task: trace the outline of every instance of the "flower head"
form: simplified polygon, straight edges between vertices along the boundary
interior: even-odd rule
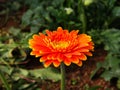
[[[92,51],[94,49],[94,45],[91,39],[91,37],[85,34],[78,34],[78,30],[72,30],[70,33],[68,30],[64,30],[60,27],[58,27],[57,30],[52,32],[48,30],[46,30],[46,35],[41,33],[38,34],[40,35],[33,35],[33,38],[29,40],[29,46],[32,50],[30,54],[33,55],[35,55],[37,57],[41,57],[40,60],[40,62],[43,62],[45,67],[47,67],[51,65],[52,64],[56,67],[57,67],[62,63],[63,63],[68,66],[72,63],[74,63],[78,65],[78,66],[82,66],[82,61],[88,60],[87,59],[86,55],[91,56],[92,56],[92,53],[89,51]]]

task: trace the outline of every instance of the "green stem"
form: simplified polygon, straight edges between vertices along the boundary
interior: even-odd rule
[[[4,85],[6,89],[7,90],[11,90],[8,83],[3,74],[1,70],[0,73],[0,78]]]
[[[65,67],[63,62],[61,65],[61,90],[65,90]]]
[[[78,2],[79,7],[78,5],[78,12],[80,16],[80,20],[82,23],[82,32],[85,33],[86,33],[86,26],[87,28],[86,17],[84,7],[83,2],[84,1],[80,0]]]

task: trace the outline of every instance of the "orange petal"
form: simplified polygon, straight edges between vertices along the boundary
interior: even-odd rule
[[[46,34],[49,36],[53,35],[52,34],[52,32],[48,30],[46,30]]]
[[[57,30],[59,32],[63,31],[62,27],[58,27]]]
[[[45,46],[40,43],[42,42],[39,43],[33,39],[30,39],[29,41],[29,45],[32,45],[30,46],[34,45],[38,45]]]
[[[58,53],[56,57],[56,59],[60,62],[62,62],[64,58],[62,54]]]
[[[87,60],[87,59],[86,55],[82,54],[79,56],[80,61],[81,60],[85,60],[83,61]]]
[[[80,34],[78,40],[79,38],[79,42],[83,43],[84,42],[90,42],[91,41],[91,37],[86,34]]]
[[[54,60],[53,63],[54,66],[57,67],[61,64],[60,63],[58,60]]]
[[[40,62],[44,62],[44,66],[47,67],[48,67],[52,62],[55,67],[58,67],[62,62],[68,66],[72,63],[79,64],[77,65],[82,66],[82,61],[87,60],[87,59],[86,55],[91,56],[92,56],[92,53],[89,51],[92,51],[94,49],[94,45],[92,41],[90,36],[86,34],[82,34],[78,35],[78,29],[77,31],[73,30],[69,33],[69,31],[65,29],[62,29],[62,27],[58,27],[57,30],[58,31],[52,31],[54,32],[47,30],[46,29],[46,33],[47,35],[40,33],[38,34],[40,35],[33,35],[33,39],[30,39],[29,42],[29,46],[32,50],[31,55],[35,55],[36,57],[41,56],[43,56],[40,58]]]
[[[56,60],[56,58],[54,54],[53,53],[51,53],[47,55],[46,54],[47,60]]]
[[[92,56],[92,53],[90,52],[86,52],[83,54],[89,55],[87,56]]]
[[[32,45],[34,46],[31,46],[33,50],[36,50],[43,53],[44,54],[51,52],[51,49],[47,48],[49,47],[37,45]]]
[[[43,39],[46,37],[43,33],[39,33],[40,38]]]
[[[32,55],[36,55],[34,56],[38,57],[42,55],[38,52],[40,51],[33,51],[29,54]]]
[[[39,44],[43,46],[46,46],[46,42],[45,44],[44,39],[47,37],[43,34],[40,34],[40,36],[38,35],[33,35],[33,39],[37,45],[38,44]]]
[[[62,54],[58,53],[51,53],[47,55],[47,59],[50,60],[59,60],[57,61],[62,62],[64,58]]]
[[[47,56],[42,56],[39,61],[41,62],[45,62],[47,60]]]
[[[65,57],[70,58],[72,57],[72,53],[71,53],[64,54]]]
[[[95,49],[94,48],[94,46],[90,45],[83,48],[85,48],[91,50]]]
[[[64,54],[64,56],[67,56],[65,57],[70,58],[74,55],[80,55],[82,54],[78,51],[74,51],[74,52]]]
[[[79,61],[80,62],[76,65],[81,66],[82,66],[82,61]]]
[[[82,52],[80,53],[85,52],[89,52],[89,50],[85,48],[81,48],[83,49],[79,49],[79,52]]]
[[[76,64],[79,63],[79,58],[75,56],[74,55],[71,59],[71,63],[72,62]]]
[[[35,43],[33,39],[30,39],[29,42],[30,45],[34,43]]]
[[[77,36],[78,32],[80,31],[78,30],[72,30],[70,33],[71,36]]]
[[[67,59],[64,60],[65,65],[69,66],[71,63],[71,61]]]
[[[38,35],[33,35],[33,40],[35,40],[37,42],[41,41],[45,38],[42,38]]]
[[[52,64],[52,60],[48,60],[44,62],[44,67],[48,67]]]
[[[86,43],[80,43],[78,46],[78,48],[82,48],[88,46],[90,44]]]
[[[76,51],[71,54],[75,55],[81,55],[81,53],[77,51]]]

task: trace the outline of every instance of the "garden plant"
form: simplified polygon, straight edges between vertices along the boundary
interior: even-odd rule
[[[0,90],[119,90],[120,88],[120,0],[0,0]]]

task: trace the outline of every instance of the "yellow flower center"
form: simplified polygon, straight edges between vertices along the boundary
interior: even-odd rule
[[[58,42],[53,42],[53,48],[56,49],[64,49],[68,47],[69,46],[69,42],[64,41],[60,41]]]

